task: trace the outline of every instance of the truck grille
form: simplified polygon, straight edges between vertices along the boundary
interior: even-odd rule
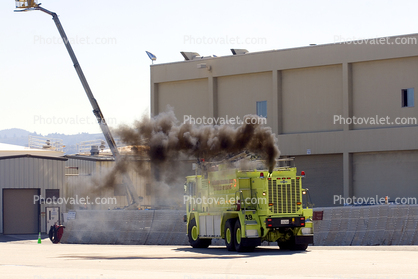
[[[273,206],[270,206],[270,211],[273,213],[296,213],[299,209],[301,205],[296,204],[301,201],[300,196],[301,191],[300,187],[300,180],[291,179],[291,183],[280,183],[280,180],[273,179],[268,181],[269,204],[273,204]]]

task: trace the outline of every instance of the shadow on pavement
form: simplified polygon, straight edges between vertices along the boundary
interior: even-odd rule
[[[244,257],[270,256],[275,255],[279,256],[286,255],[309,253],[309,247],[307,251],[299,251],[281,250],[277,247],[267,246],[259,246],[252,252],[243,252],[229,251],[224,247],[195,248],[189,247],[185,247],[174,249],[174,251],[193,253],[201,254],[206,256],[221,256],[221,258],[235,256],[243,258]]]
[[[171,249],[176,252],[184,252],[176,256],[167,255],[161,256],[152,255],[148,256],[147,255],[133,256],[116,256],[86,255],[64,255],[60,258],[74,259],[75,260],[79,259],[86,260],[125,260],[164,259],[227,259],[248,258],[262,256],[280,256],[309,253],[309,251],[297,251],[281,250],[277,248],[262,248],[264,247],[257,248],[252,252],[233,252],[227,251],[225,247],[196,248],[180,247]]]
[[[0,234],[0,242],[10,242],[21,241],[34,240],[38,240],[38,234],[31,234],[13,235],[8,235]],[[47,236],[46,234],[42,234],[41,237],[43,241]]]

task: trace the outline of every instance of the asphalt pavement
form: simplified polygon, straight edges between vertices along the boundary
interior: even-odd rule
[[[188,246],[103,245],[59,244],[52,244],[44,234],[41,245],[37,243],[37,235],[23,236],[2,236],[0,238],[0,278],[15,279],[93,279],[154,278],[213,279],[260,279],[283,278],[337,278],[341,279],[356,278],[418,278],[418,246],[353,246],[347,247],[325,246],[310,246],[307,251],[301,252],[283,251],[273,246],[263,246],[250,253],[229,252],[223,247],[210,247],[206,249],[194,249]]]

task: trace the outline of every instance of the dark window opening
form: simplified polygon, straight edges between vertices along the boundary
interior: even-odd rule
[[[267,118],[267,101],[257,101],[256,104],[256,114],[261,117]]]
[[[409,88],[407,89],[402,89],[402,107],[414,107],[414,88]]]
[[[47,201],[47,202],[52,201],[58,202],[57,201],[60,196],[59,195],[59,189],[46,189],[45,192],[45,197]]]

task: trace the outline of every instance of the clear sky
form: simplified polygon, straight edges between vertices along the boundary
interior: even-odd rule
[[[150,94],[150,60],[144,51],[149,50],[157,56],[157,63],[183,61],[180,51],[193,51],[203,55],[231,55],[230,48],[244,48],[252,52],[306,46],[313,43],[322,44],[343,40],[380,37],[418,33],[418,1],[312,1],[245,1],[208,1],[164,0],[144,1],[140,0],[110,1],[75,0],[71,1],[43,0],[42,6],[58,14],[92,90],[110,126],[129,124],[149,112]],[[19,128],[43,134],[54,133],[78,134],[82,132],[99,133],[100,129],[95,122],[90,105],[51,17],[39,11],[14,14],[15,2],[11,0],[1,0],[0,5],[0,122],[0,129]]]

